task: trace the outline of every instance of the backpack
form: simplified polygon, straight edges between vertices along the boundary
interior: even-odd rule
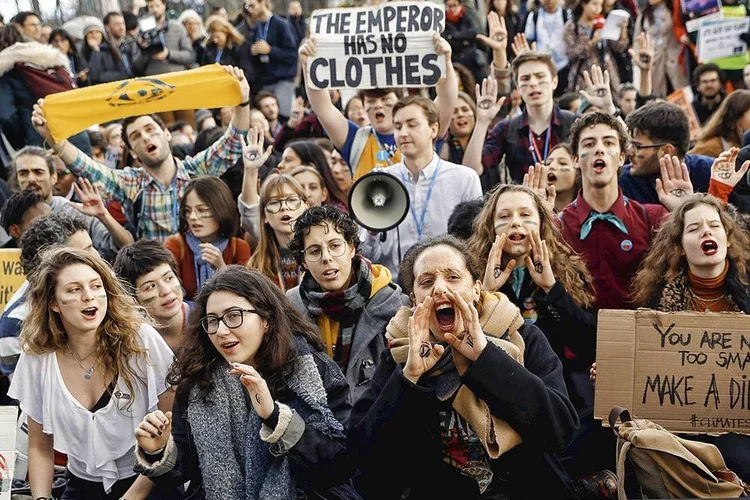
[[[619,500],[627,500],[625,488],[625,464],[628,459],[632,465],[642,493],[648,498],[733,498],[750,496],[750,485],[746,485],[735,473],[728,469],[718,448],[711,444],[681,438],[649,420],[637,418],[631,419],[629,411],[620,407],[614,407],[609,414],[609,423],[617,438],[617,461],[618,495]],[[618,420],[623,421],[618,430],[614,427]]]
[[[534,27],[534,36],[529,38],[528,39],[529,44],[537,40],[538,26],[538,9],[535,9],[528,14],[532,19],[532,23]],[[563,25],[567,23],[569,19],[569,13],[568,9],[563,7],[562,9]],[[524,28],[527,24],[527,22],[524,22]]]
[[[24,81],[29,89],[36,99],[40,99],[45,97],[50,94],[67,91],[76,88],[76,85],[71,74],[63,66],[56,66],[52,68],[42,68],[38,66],[27,63],[17,62],[14,67],[19,70]]]

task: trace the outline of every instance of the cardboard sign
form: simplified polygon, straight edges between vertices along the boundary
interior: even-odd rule
[[[11,487],[14,474],[15,462],[16,435],[17,423],[18,407],[14,406],[0,406],[0,500],[11,500]]]
[[[692,104],[693,100],[693,93],[691,87],[689,86],[679,89],[667,96],[666,100],[671,103],[675,104],[685,111],[688,117],[690,130],[690,139],[695,140],[700,134],[702,130],[701,126]]]
[[[705,21],[700,24],[699,34],[697,42],[698,56],[699,62],[703,63],[714,59],[731,56],[740,55],[744,55],[747,51],[747,44],[739,38],[742,34],[747,33],[750,22],[750,18],[743,17],[741,18],[727,18],[719,20]]]
[[[0,311],[2,311],[9,300],[25,281],[25,277],[21,267],[20,261],[21,249],[0,249]]]
[[[720,19],[723,17],[723,13],[720,0],[680,0],[682,11],[686,18],[686,28],[688,32],[693,32],[699,29],[701,22],[709,20]]]
[[[366,89],[394,87],[430,87],[436,85],[445,72],[446,57],[436,55],[432,39],[434,31],[443,32],[445,25],[444,7],[430,2],[411,3],[407,2],[390,2],[371,7],[326,9],[313,11],[310,22],[310,30],[315,39],[317,50],[315,57],[308,58],[307,67],[310,85],[316,89],[350,88]]]
[[[665,313],[644,309],[635,311],[617,310],[603,310],[599,311],[597,350],[597,372],[594,415],[605,422],[613,406],[623,406],[639,417],[649,419],[671,431],[704,433],[711,432],[733,432],[750,434],[750,321],[747,315],[736,313]]]

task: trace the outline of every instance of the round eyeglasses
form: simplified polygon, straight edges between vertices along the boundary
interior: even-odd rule
[[[332,240],[327,243],[325,247],[331,257],[340,257],[346,252],[347,246],[346,242],[343,240]],[[309,262],[317,262],[322,258],[323,248],[321,245],[311,245],[302,252],[306,261]]]
[[[278,213],[282,209],[282,204],[286,205],[287,209],[292,210],[297,210],[301,206],[302,202],[302,198],[297,196],[287,198],[279,199],[272,199],[267,202],[265,206],[265,211],[272,214]]]
[[[228,328],[232,329],[242,326],[244,318],[244,313],[255,313],[258,311],[254,309],[242,309],[239,308],[227,310],[222,316],[208,315],[200,320],[201,325],[208,335],[214,335],[218,330],[220,321]]]

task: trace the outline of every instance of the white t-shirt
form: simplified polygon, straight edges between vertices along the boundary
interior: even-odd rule
[[[152,326],[143,323],[138,332],[138,344],[147,351],[148,355],[131,356],[130,365],[137,377],[135,399],[130,407],[126,408],[132,397],[120,376],[116,388],[107,406],[92,413],[73,397],[64,382],[59,367],[56,354],[52,352],[41,355],[22,353],[19,360],[9,391],[10,396],[20,401],[20,406],[24,413],[42,425],[44,433],[54,436],[54,449],[68,455],[68,468],[72,474],[85,480],[103,483],[106,492],[117,481],[134,475],[135,456],[133,451],[135,444],[134,432],[146,414],[157,409],[158,396],[167,390],[166,375],[175,356],[164,340]]]

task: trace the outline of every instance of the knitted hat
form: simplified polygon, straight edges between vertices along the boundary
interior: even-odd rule
[[[104,27],[102,23],[100,22],[89,22],[84,26],[83,33],[84,40],[88,33],[94,30],[100,31],[104,36],[105,32]]]
[[[212,112],[206,109],[199,109],[195,111],[195,122],[197,126],[199,130],[201,125],[202,121],[212,116]]]

